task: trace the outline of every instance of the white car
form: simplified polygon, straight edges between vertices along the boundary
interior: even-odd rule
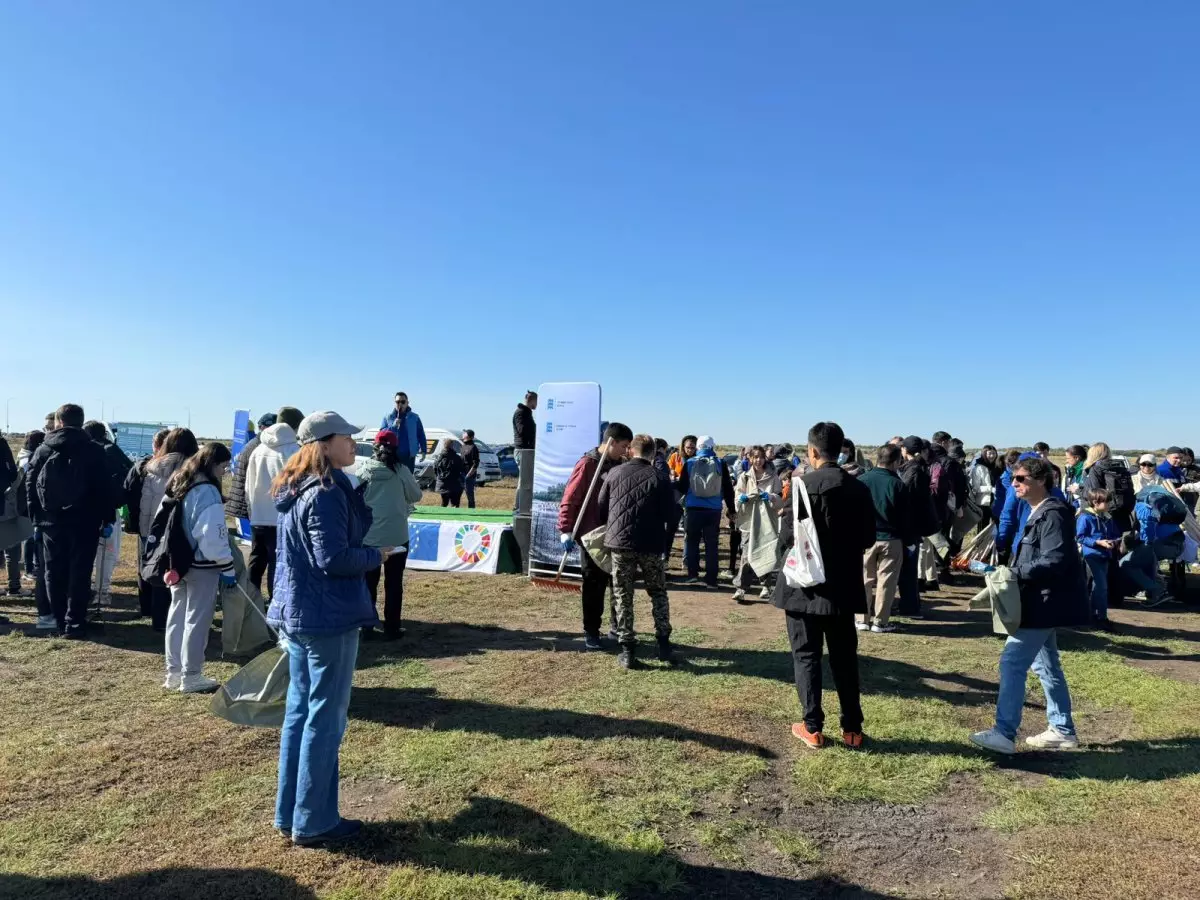
[[[443,439],[448,438],[452,440],[457,451],[461,454],[463,447],[460,437],[462,432],[452,432],[441,428],[426,429],[427,452],[417,457],[414,468],[418,483],[424,490],[432,490],[435,480],[433,468],[437,458],[436,450]],[[475,443],[480,455],[480,462],[476,481],[477,485],[498,481],[502,478],[500,462],[497,454],[486,444],[476,437]],[[357,439],[357,457],[362,458],[372,457],[375,432],[363,432]]]

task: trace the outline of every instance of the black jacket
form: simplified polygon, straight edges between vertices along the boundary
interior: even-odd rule
[[[115,522],[115,510],[125,503],[125,489],[124,484],[132,469],[133,465],[121,448],[111,441],[96,442],[102,448],[108,477],[109,503],[113,512],[113,517],[105,522]]]
[[[523,403],[519,403],[513,416],[513,441],[515,449],[535,449],[536,435],[536,427],[531,409]]]
[[[80,428],[64,427],[50,432],[31,457],[27,471],[26,488],[30,517],[36,527],[68,526],[90,529],[94,527],[98,536],[102,525],[113,521],[115,517],[113,501],[104,452],[100,445],[90,439]],[[43,509],[38,489],[39,477],[48,460],[56,452],[72,457],[71,462],[82,466],[86,486],[83,500],[66,511]]]
[[[236,518],[244,518],[249,519],[250,515],[245,487],[247,466],[250,455],[260,444],[260,438],[256,436],[241,449],[235,460],[232,473],[232,481],[229,499],[226,503],[226,510],[228,514]]]
[[[139,524],[141,520],[141,503],[146,467],[153,457],[148,456],[141,459],[130,468],[123,485],[124,493],[124,504],[128,510],[128,514],[123,525],[123,532],[130,534],[139,535]]]
[[[472,441],[463,443],[463,451],[462,458],[465,469],[468,473],[473,469],[477,471],[480,464],[480,453],[476,444]]]
[[[1032,512],[1017,545],[1011,567],[1016,575],[1021,594],[1022,612],[1021,627],[1042,629],[1056,627],[1086,625],[1089,618],[1088,602],[1084,577],[1084,567],[1076,542],[1075,520],[1072,509],[1063,501],[1051,496]]]
[[[18,471],[11,449],[6,439],[0,436],[0,495],[16,482]]]
[[[960,463],[949,455],[947,450],[939,445],[933,444],[930,449],[929,470],[931,481],[936,480],[936,490],[934,490],[934,509],[940,523],[945,523],[951,515],[949,507],[949,497],[952,492],[955,496],[956,508],[963,508],[969,496],[968,484],[964,470]]]
[[[1133,514],[1136,503],[1133,487],[1132,476],[1124,463],[1110,459],[1100,459],[1085,473],[1084,486],[1085,490],[1110,490],[1115,498],[1110,508],[1110,515],[1124,533],[1133,529]]]
[[[790,612],[818,615],[863,613],[867,610],[863,571],[863,552],[874,545],[876,538],[876,520],[875,509],[869,489],[834,463],[828,463],[801,476],[809,494],[826,576],[824,583],[811,588],[792,587],[783,576],[778,579],[773,599],[774,605]],[[792,517],[784,515],[779,540],[789,548],[794,539]],[[801,500],[800,515],[804,519],[805,511]]]
[[[654,554],[662,554],[666,544],[666,526],[675,502],[675,495],[668,478],[655,468],[649,460],[637,458],[619,466],[603,481],[598,498],[598,507],[601,520],[606,522],[605,545],[609,550]]]
[[[903,539],[906,546],[911,546],[919,542],[922,537],[931,535],[939,530],[940,524],[931,490],[931,481],[928,467],[922,458],[915,457],[902,464],[899,473],[905,493],[904,503],[908,518],[907,533]]]
[[[448,449],[439,456],[434,468],[436,478],[435,491],[441,494],[450,494],[461,493],[464,487],[464,478],[466,470],[462,457],[452,449]]]

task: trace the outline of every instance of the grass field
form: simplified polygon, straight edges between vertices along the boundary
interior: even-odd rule
[[[934,596],[930,619],[897,635],[863,635],[861,645],[869,749],[804,752],[787,732],[798,711],[780,612],[766,605],[734,606],[727,593],[671,592],[681,665],[621,673],[610,654],[581,652],[578,595],[537,590],[521,578],[410,573],[406,594],[407,638],[396,645],[363,645],[342,758],[342,813],[370,821],[364,840],[337,850],[296,850],[271,830],[278,733],[237,728],[207,714],[208,699],[161,691],[162,639],[136,613],[128,539],[115,603],[94,643],[34,637],[31,602],[9,599],[0,608],[15,624],[0,642],[0,897],[126,900],[178,898],[464,898],[641,897],[1180,898],[1200,896],[1200,616],[1175,608],[1115,611],[1123,635],[1071,634],[1061,642],[1084,748],[1069,754],[1028,753],[1003,761],[973,750],[965,736],[991,721],[999,646],[982,614],[964,608],[973,583]],[[207,673],[225,679],[238,669],[213,637]],[[1031,683],[1023,735],[1044,727],[1041,695]],[[511,505],[511,486],[481,490],[483,504]],[[649,624],[648,602],[639,594],[638,625]],[[827,714],[836,723],[836,695],[826,690]]]

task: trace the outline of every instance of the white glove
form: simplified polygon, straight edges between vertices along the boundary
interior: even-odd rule
[[[572,546],[573,540],[571,534],[567,533],[560,533],[560,544],[565,548]]]

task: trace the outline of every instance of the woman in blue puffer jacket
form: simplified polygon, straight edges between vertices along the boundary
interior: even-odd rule
[[[391,552],[362,545],[372,520],[370,511],[343,471],[355,463],[356,444],[351,436],[361,430],[332,411],[322,411],[305,418],[296,433],[301,448],[288,461],[272,486],[278,512],[276,582],[267,620],[279,629],[281,642],[288,652],[290,681],[281,740],[275,827],[299,846],[313,846],[355,835],[363,823],[341,818],[338,809],[338,753],[348,720],[348,707],[361,627],[374,627],[379,621],[363,575],[380,566]]]

